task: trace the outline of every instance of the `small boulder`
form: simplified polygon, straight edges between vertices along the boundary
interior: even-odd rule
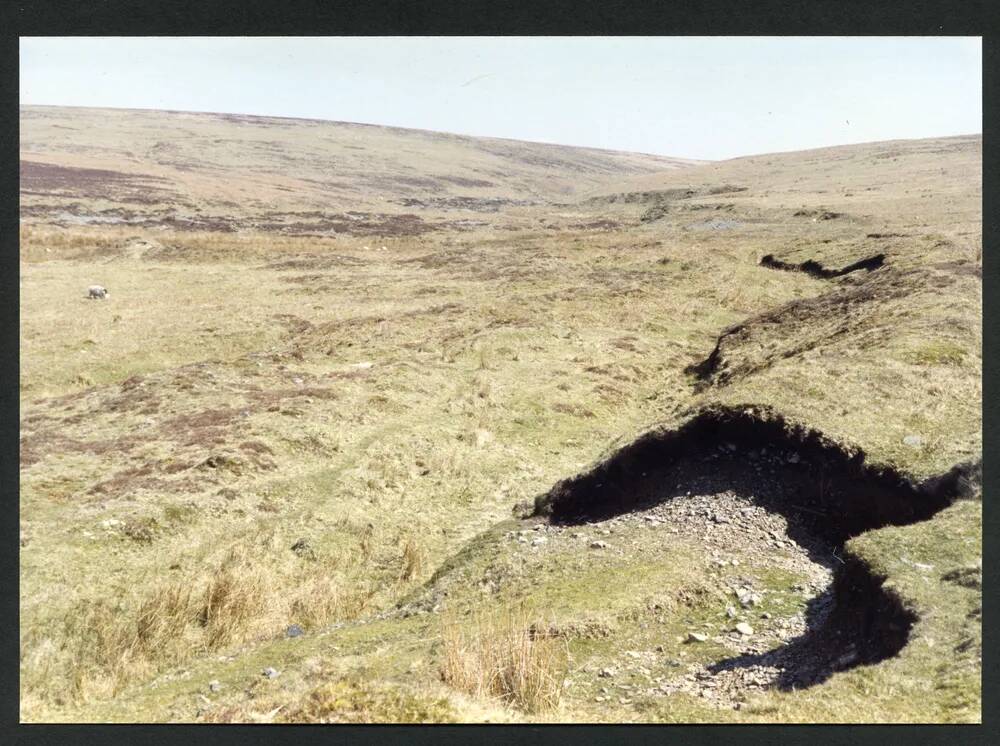
[[[590,548],[595,549],[604,549],[609,546],[606,542],[597,540],[590,543]]]
[[[740,635],[745,636],[752,636],[754,632],[753,628],[748,624],[744,622],[736,624],[735,629]]]
[[[262,670],[262,676],[268,679],[272,679],[276,678],[279,674],[277,670],[272,667],[267,667]]]
[[[286,636],[289,638],[294,638],[302,636],[304,632],[303,628],[297,624],[291,624],[286,630]]]
[[[304,538],[299,538],[290,548],[297,556],[301,557],[314,558],[315,554],[308,540]]]
[[[702,633],[694,632],[687,632],[686,642],[705,642],[708,638],[708,636]]]
[[[747,608],[758,605],[761,600],[761,596],[755,593],[746,591],[738,594],[738,601],[743,608]]]

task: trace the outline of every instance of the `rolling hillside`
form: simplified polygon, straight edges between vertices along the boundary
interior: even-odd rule
[[[111,722],[976,722],[982,719],[982,142],[980,136],[867,144],[708,163],[359,125],[226,115],[28,107],[22,109],[20,548],[21,720]],[[108,300],[87,300],[91,283],[110,289]]]
[[[26,217],[54,220],[63,224],[124,224],[217,230],[258,230],[323,233],[354,232],[412,233],[467,214],[494,213],[500,208],[564,201],[611,178],[685,167],[695,162],[664,157],[350,123],[221,114],[46,107],[21,107],[21,156],[22,208]]]

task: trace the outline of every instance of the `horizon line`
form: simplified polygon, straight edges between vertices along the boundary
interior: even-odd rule
[[[766,151],[746,154],[717,159],[694,158],[636,151],[580,145],[488,135],[482,135],[430,129],[426,128],[299,116],[237,112],[206,111],[141,107],[95,106],[64,104],[43,104],[19,102],[19,109],[28,107],[45,108],[82,109],[204,115],[215,116],[237,116],[262,119],[278,119],[300,122],[361,126],[445,135],[471,139],[499,140],[521,143],[651,157],[691,163],[695,165],[717,163],[745,158],[800,152],[807,152],[835,148],[898,142],[959,138],[982,137],[982,132],[963,133],[912,138],[906,137],[855,142],[844,142],[793,150]]]

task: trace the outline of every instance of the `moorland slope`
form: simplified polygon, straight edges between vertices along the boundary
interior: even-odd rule
[[[981,719],[981,141],[978,136],[857,145],[709,163],[348,124],[209,114],[24,107],[21,125],[21,715],[23,720],[258,722],[514,721],[967,722]],[[93,282],[112,290],[106,302],[84,298]]]

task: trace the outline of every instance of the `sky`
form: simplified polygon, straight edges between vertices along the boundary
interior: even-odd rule
[[[975,37],[53,37],[20,39],[20,103],[203,111],[327,119],[651,153],[685,158],[710,159],[882,140],[981,133],[981,39]]]

